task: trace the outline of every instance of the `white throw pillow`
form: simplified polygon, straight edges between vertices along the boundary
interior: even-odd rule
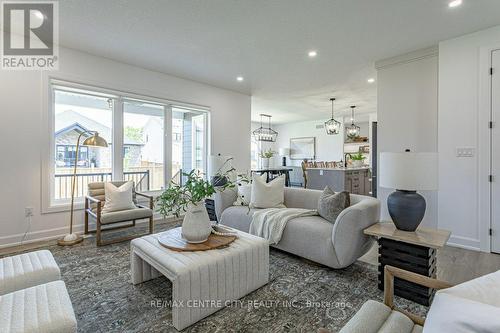
[[[261,176],[254,174],[252,178],[251,196],[250,207],[253,208],[284,208],[284,197],[285,177],[286,176],[282,175],[274,179],[270,182],[266,184],[266,176],[265,174]]]
[[[235,202],[232,204],[235,206],[249,206],[251,199],[252,188],[252,184],[242,183],[238,183],[238,189],[237,198]]]
[[[118,187],[110,182],[106,182],[104,186],[105,192],[105,203],[102,212],[106,213],[123,210],[133,209],[137,208],[133,201],[133,181],[129,181]]]
[[[461,333],[476,332],[493,333],[500,332],[500,308],[498,307],[459,297],[442,292],[438,292],[435,296],[432,304],[427,315],[423,330],[424,333]]]

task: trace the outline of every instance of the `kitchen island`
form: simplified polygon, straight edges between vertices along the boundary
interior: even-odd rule
[[[322,190],[327,186],[336,192],[347,191],[354,194],[371,195],[371,178],[370,167],[366,166],[360,167],[334,168],[306,168],[307,178],[307,188]]]

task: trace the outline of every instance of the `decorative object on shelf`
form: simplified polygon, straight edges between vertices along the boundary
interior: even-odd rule
[[[425,215],[426,203],[424,197],[417,193],[417,190],[437,190],[438,184],[438,157],[437,153],[414,153],[407,150],[401,153],[382,152],[380,155],[380,186],[397,190],[389,195],[387,202],[389,213],[394,223],[398,229],[408,231],[415,231]]]
[[[348,154],[350,155],[350,159],[353,167],[359,167],[363,166],[364,162],[364,161],[366,158],[363,154],[358,152],[359,153],[353,154]]]
[[[369,141],[368,137],[359,136],[352,139],[346,139],[344,143],[347,144],[357,144],[368,143]]]
[[[217,178],[226,179],[225,185],[217,186],[203,178],[203,174],[196,170],[182,174],[187,178],[185,183],[182,186],[172,181],[169,187],[156,199],[160,213],[165,217],[173,215],[178,217],[183,213],[185,213],[182,225],[182,235],[188,243],[201,243],[206,241],[212,230],[210,219],[207,211],[205,207],[205,199],[209,198],[218,191],[223,191],[228,188],[234,188],[235,184],[231,179],[230,174],[236,170],[232,168],[222,173],[216,174]]]
[[[268,169],[270,164],[270,159],[277,153],[270,148],[267,150],[262,150],[259,154],[260,159],[261,157],[261,168],[264,169]]]
[[[74,204],[74,200],[76,181],[76,175],[77,169],[80,144],[80,141],[83,135],[88,134],[92,134],[82,142],[82,146],[105,147],[109,147],[105,139],[99,136],[99,133],[95,131],[87,131],[81,132],[77,139],[75,153],[75,160],[72,179],[71,192],[70,225],[70,229],[69,233],[63,238],[58,241],[58,245],[65,246],[75,245],[75,244],[79,243],[84,240],[80,235],[73,233],[73,226]]]
[[[331,104],[332,104],[332,108],[331,119],[325,122],[325,126],[326,132],[329,135],[334,135],[339,134],[341,126],[340,122],[334,119],[334,104],[335,98],[330,98]]]
[[[271,128],[271,120],[272,116],[265,114],[260,114],[261,121],[260,122],[260,127],[252,132],[253,135],[256,141],[273,142],[275,142],[278,135],[278,132],[277,132]],[[267,118],[268,122],[268,127],[263,127],[263,117]]]
[[[290,138],[290,160],[315,160],[315,137],[304,137],[300,138]]]
[[[286,166],[286,157],[290,155],[290,149],[288,148],[280,148],[279,151],[279,155],[282,156],[282,166]]]
[[[363,154],[369,154],[370,152],[370,146],[368,145],[364,146],[359,146],[359,152]]]
[[[354,109],[357,107],[353,105],[352,107],[351,105],[351,125],[345,128],[347,138],[353,140],[360,136],[360,127],[356,125],[355,126],[354,117]]]

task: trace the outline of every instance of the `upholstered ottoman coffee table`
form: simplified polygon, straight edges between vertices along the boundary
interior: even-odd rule
[[[138,284],[156,278],[163,275],[172,281],[172,315],[173,325],[176,329],[181,330],[219,310],[232,301],[240,298],[266,284],[269,276],[269,246],[267,240],[237,230],[238,238],[227,247],[208,251],[180,252],[168,249],[161,245],[158,240],[162,233],[144,236],[131,241],[131,268],[132,284]]]

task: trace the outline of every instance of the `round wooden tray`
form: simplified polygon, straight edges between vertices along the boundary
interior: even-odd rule
[[[221,236],[213,234],[210,235],[207,241],[200,243],[195,244],[189,243],[182,237],[181,232],[181,226],[162,233],[159,237],[158,240],[161,245],[171,250],[176,251],[203,251],[210,250],[226,246],[233,242],[237,237],[235,236]]]

